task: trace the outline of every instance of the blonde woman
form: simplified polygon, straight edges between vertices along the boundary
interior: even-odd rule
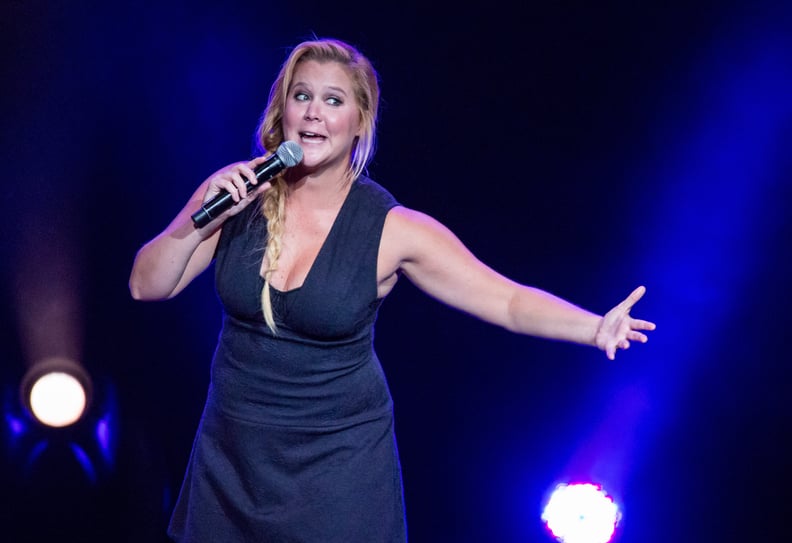
[[[178,542],[254,542],[391,543],[407,541],[400,467],[394,434],[391,397],[373,346],[373,329],[379,305],[402,275],[438,301],[514,332],[596,346],[610,358],[633,342],[645,342],[655,324],[630,317],[630,309],[645,293],[642,286],[602,317],[540,290],[510,281],[478,260],[449,230],[428,215],[400,206],[390,193],[363,174],[374,148],[379,91],[376,72],[368,60],[351,45],[328,38],[301,43],[290,53],[273,85],[258,133],[264,157],[228,165],[205,180],[170,225],[138,251],[129,280],[132,296],[139,300],[171,299],[214,261],[217,290],[224,309],[223,327],[212,365],[210,391],[168,534]],[[256,183],[254,170],[285,141],[297,142],[303,151],[302,161],[267,182]],[[226,192],[238,203],[199,229],[189,219],[204,203]]]

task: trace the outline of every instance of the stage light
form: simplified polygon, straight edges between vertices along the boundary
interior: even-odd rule
[[[35,419],[46,426],[57,427],[69,426],[80,420],[90,405],[92,392],[91,379],[83,367],[70,359],[57,357],[40,361],[32,365],[23,378],[20,388],[22,403]]]
[[[615,531],[616,526],[621,517],[618,507],[613,501],[597,484],[559,484],[551,495],[542,515],[548,529],[557,540],[566,543],[606,543],[610,541]]]

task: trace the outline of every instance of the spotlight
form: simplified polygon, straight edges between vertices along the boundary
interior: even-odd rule
[[[597,485],[588,484],[561,484],[556,487],[542,515],[542,520],[546,522],[547,528],[558,541],[565,543],[606,543],[610,541],[621,515],[617,506],[609,496]]]
[[[32,365],[24,376],[20,388],[21,400],[26,409],[42,424],[53,427],[64,427],[76,423],[88,409],[92,394],[92,384],[89,375],[81,365],[70,359],[58,357],[43,360]]]

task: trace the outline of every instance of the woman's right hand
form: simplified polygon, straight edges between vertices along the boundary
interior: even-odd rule
[[[259,183],[254,172],[255,168],[267,160],[269,156],[261,156],[250,161],[233,163],[217,171],[206,180],[206,189],[203,199],[204,204],[223,192],[229,192],[235,204],[220,216],[224,220],[240,212],[262,192],[270,186],[269,182]],[[246,179],[250,180],[250,191],[246,185]]]

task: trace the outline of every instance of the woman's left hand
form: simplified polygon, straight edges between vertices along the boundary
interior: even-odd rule
[[[650,331],[655,329],[655,324],[645,320],[635,319],[630,316],[631,309],[642,297],[647,290],[643,285],[633,291],[626,299],[605,314],[600,323],[595,336],[595,343],[598,348],[604,351],[610,360],[614,360],[617,349],[628,349],[631,341],[646,342],[648,338],[642,331]]]

